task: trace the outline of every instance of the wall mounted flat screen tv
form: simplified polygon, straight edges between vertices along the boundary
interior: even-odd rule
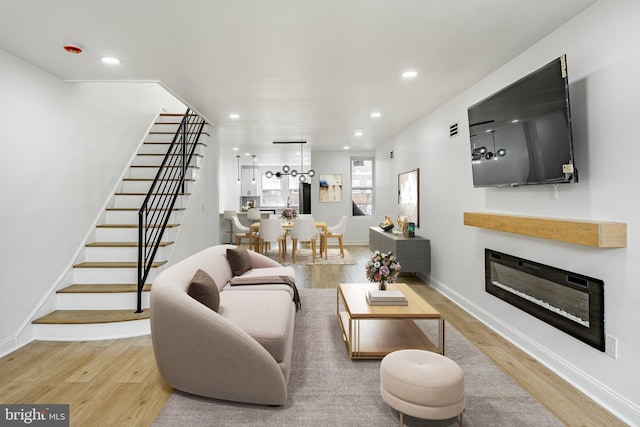
[[[577,170],[574,164],[568,80],[565,54],[555,60],[483,100],[468,108],[468,112],[473,180],[474,187],[515,186],[534,184],[574,183],[578,181]]]

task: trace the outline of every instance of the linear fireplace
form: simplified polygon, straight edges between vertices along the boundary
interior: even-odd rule
[[[485,288],[487,292],[509,303],[603,352],[605,351],[604,314],[604,281],[570,272],[488,249],[485,249]]]

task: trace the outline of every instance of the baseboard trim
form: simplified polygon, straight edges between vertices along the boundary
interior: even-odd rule
[[[0,357],[3,357],[11,353],[17,349],[17,342],[16,337],[10,337],[0,341]]]
[[[492,330],[529,355],[569,383],[604,408],[629,425],[635,425],[640,418],[640,407],[565,360],[534,341],[519,331],[465,297],[450,287],[430,276],[424,280],[440,293],[448,298]]]

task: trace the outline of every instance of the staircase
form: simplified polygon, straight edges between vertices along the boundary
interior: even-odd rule
[[[110,339],[149,334],[149,295],[153,279],[166,263],[181,223],[206,145],[200,142],[187,169],[184,192],[179,194],[163,235],[146,281],[142,289],[141,312],[136,312],[138,280],[138,212],[148,192],[182,119],[183,114],[160,114],[105,211],[90,240],[86,245],[72,271],[73,284],[56,291],[56,311],[33,321],[34,340],[91,340]]]

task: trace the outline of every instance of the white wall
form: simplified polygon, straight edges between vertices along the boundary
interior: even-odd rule
[[[421,226],[417,233],[431,240],[432,268],[428,281],[468,310],[631,424],[640,424],[640,391],[636,380],[640,375],[640,340],[637,335],[640,328],[640,287],[637,282],[640,275],[640,200],[637,196],[637,123],[640,112],[640,28],[636,23],[640,13],[640,2],[616,0],[600,2],[431,114],[427,116],[379,148],[375,155],[386,167],[379,167],[377,181],[392,180],[399,173],[419,167],[421,171],[420,196]],[[472,185],[467,108],[480,100],[559,56],[567,53],[576,162],[580,175],[579,184],[559,185],[557,201],[550,198],[551,186],[475,189]],[[493,249],[605,280],[606,334],[618,338],[618,360],[608,356],[486,293],[484,289],[484,248]],[[628,224],[627,249],[598,249],[463,226],[464,211],[483,211],[587,220],[620,221]],[[378,187],[378,211],[383,210],[385,196],[392,200],[395,186]],[[448,135],[448,126],[459,120],[461,134],[451,140]],[[389,150],[394,150],[394,159],[389,160]]]
[[[15,335],[41,299],[68,267],[114,187],[158,111],[163,107],[170,112],[184,112],[185,106],[156,84],[132,83],[68,83],[0,50],[0,115],[2,122],[0,137],[0,195],[2,208],[0,212],[0,257],[2,264],[0,271],[0,353],[15,346]]]
[[[344,244],[368,244],[368,228],[381,222],[385,213],[376,211],[375,217],[351,217],[352,212],[351,195],[351,157],[369,157],[374,156],[374,152],[368,151],[355,151],[321,152],[312,152],[312,166],[317,175],[312,179],[311,187],[312,213],[315,219],[326,222],[329,226],[337,224],[342,215],[348,215],[349,219],[343,240]],[[342,174],[342,202],[319,203],[319,177],[323,174]]]
[[[186,211],[168,261],[167,266],[175,263],[205,248],[219,243],[220,237],[220,231],[218,209],[218,198],[216,192],[218,185],[218,136],[216,127],[209,125],[204,130],[209,133],[209,137],[202,137],[201,142],[207,144],[205,155],[200,165],[199,176],[191,193]]]

